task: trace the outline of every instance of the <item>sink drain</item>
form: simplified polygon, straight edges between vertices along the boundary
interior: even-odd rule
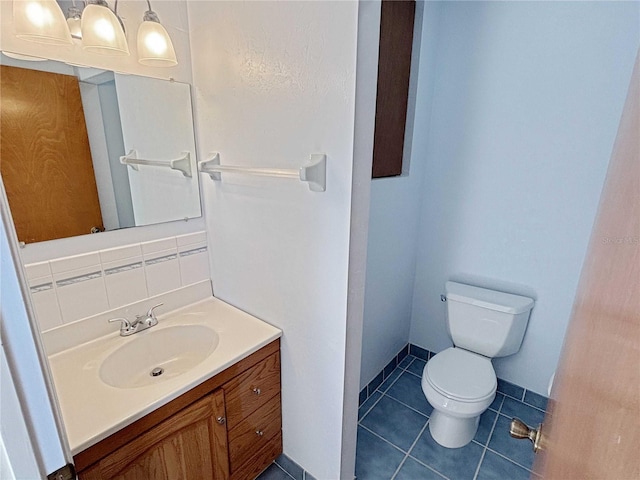
[[[150,376],[155,377],[162,375],[164,373],[164,369],[160,367],[156,367],[150,372]]]

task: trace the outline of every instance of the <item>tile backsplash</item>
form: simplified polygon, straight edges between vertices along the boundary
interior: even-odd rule
[[[198,232],[190,234],[134,244],[37,263],[24,265],[37,318],[42,332],[55,328],[68,323],[206,280],[210,279],[206,232]]]

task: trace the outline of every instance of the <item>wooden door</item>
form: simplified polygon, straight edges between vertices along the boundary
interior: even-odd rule
[[[548,413],[542,430],[546,438],[546,448],[536,459],[534,470],[545,478],[566,480],[607,479],[623,480],[640,478],[640,55],[636,60],[635,68],[612,156],[579,286]]]
[[[0,65],[1,94],[0,105],[0,168],[19,241],[29,243],[91,233],[92,226],[102,229],[102,220],[78,81],[75,77]]]
[[[149,430],[78,475],[81,480],[205,480],[229,479],[229,467],[226,425],[217,421],[217,417],[225,418],[224,392],[219,389]]]

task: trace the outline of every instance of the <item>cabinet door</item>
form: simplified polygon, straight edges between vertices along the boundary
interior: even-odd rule
[[[80,474],[81,480],[141,480],[182,480],[225,479],[229,478],[229,470],[226,425],[216,419],[225,417],[224,394],[222,390],[218,390],[171,417],[114,452]]]

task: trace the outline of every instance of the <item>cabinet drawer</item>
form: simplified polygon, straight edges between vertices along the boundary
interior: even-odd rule
[[[241,421],[234,429],[230,430],[228,435],[230,466],[232,472],[243,466],[257,451],[261,449],[271,441],[278,436],[281,431],[281,401],[280,394],[278,394],[247,418]]]
[[[247,417],[265,404],[280,392],[280,353],[276,352],[237,377],[226,383],[223,387],[225,394],[228,430],[232,430],[242,419]]]

